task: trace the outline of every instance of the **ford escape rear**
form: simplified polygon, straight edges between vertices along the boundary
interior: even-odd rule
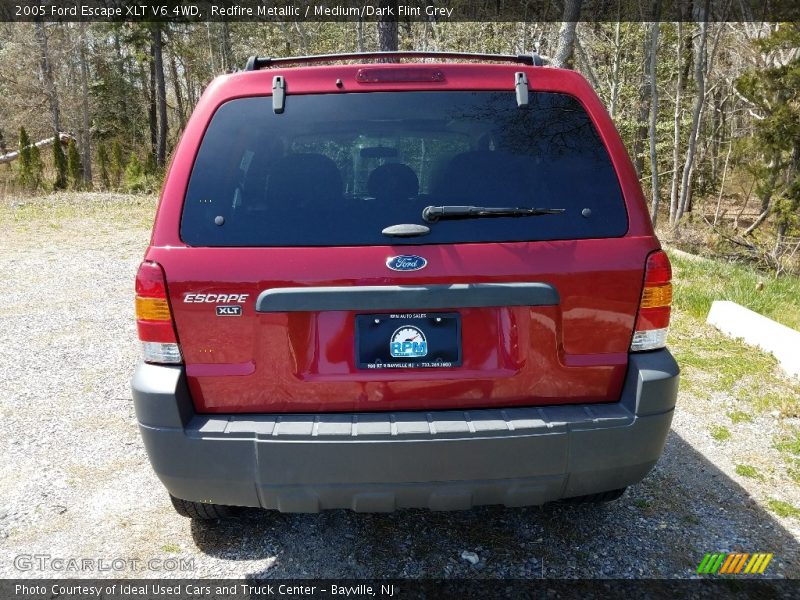
[[[152,464],[180,513],[199,518],[221,516],[229,505],[301,512],[332,508],[382,512],[404,507],[459,509],[481,504],[530,505],[563,498],[610,499],[645,476],[661,454],[675,404],[679,370],[665,346],[671,299],[671,267],[653,232],[637,177],[613,124],[590,86],[575,72],[535,66],[530,57],[492,57],[512,64],[425,62],[285,67],[286,61],[251,60],[247,71],[218,78],[207,89],[185,130],[166,179],[150,245],[136,280],[137,323],[145,355],[132,380],[139,426]]]

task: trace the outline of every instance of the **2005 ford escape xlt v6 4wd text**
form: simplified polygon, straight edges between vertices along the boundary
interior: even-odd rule
[[[181,515],[216,519],[234,505],[300,513],[335,507],[374,512],[414,506],[446,511],[487,504],[534,505],[558,499],[611,500],[644,477],[662,454],[677,395],[678,367],[665,346],[672,294],[670,264],[653,232],[638,179],[614,125],[591,87],[575,72],[539,66],[538,56],[443,55],[438,62],[369,62],[382,54],[250,60],[246,71],[217,78],[206,91],[185,130],[165,182],[150,245],[136,278],[136,312],[145,357],[132,379],[136,413],[150,461]],[[432,57],[422,53],[394,53],[395,60]],[[484,62],[447,62],[453,58],[483,58]]]

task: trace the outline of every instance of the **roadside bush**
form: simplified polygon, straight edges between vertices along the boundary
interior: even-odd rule
[[[43,165],[39,148],[32,144],[30,139],[24,127],[21,127],[19,137],[18,179],[21,186],[28,191],[35,191],[40,187],[43,176]]]
[[[74,139],[70,139],[67,146],[67,171],[70,189],[81,189],[83,186],[83,168],[75,140]]]
[[[97,147],[97,163],[99,171],[100,183],[102,189],[106,190],[110,188],[109,159],[108,153],[106,149],[106,145],[104,143],[100,142]]]
[[[132,154],[125,169],[124,186],[125,191],[132,193],[150,193],[157,189],[158,184],[157,177],[146,172],[137,156]]]
[[[125,167],[123,161],[123,152],[118,138],[113,140],[111,150],[111,156],[109,172],[111,186],[115,189],[119,189],[122,182],[122,178]]]
[[[53,189],[60,190],[67,188],[67,159],[64,153],[60,140],[57,137],[52,145],[53,159],[53,165],[55,173],[55,178],[53,184]]]

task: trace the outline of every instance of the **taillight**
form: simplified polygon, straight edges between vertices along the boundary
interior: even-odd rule
[[[162,268],[158,263],[146,261],[140,265],[136,278],[136,296],[135,300],[137,327],[139,338],[143,345],[144,362],[153,363],[182,363],[182,358],[180,349],[176,336],[172,320],[171,312],[167,296],[166,284]]]
[[[651,350],[665,347],[670,318],[672,298],[672,274],[670,262],[665,252],[660,250],[652,253],[647,258],[644,284],[634,333],[631,345],[631,351],[638,351]]]

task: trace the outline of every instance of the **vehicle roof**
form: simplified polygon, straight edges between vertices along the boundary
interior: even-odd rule
[[[550,67],[539,67],[517,64],[463,63],[444,62],[406,62],[402,63],[372,63],[301,66],[288,67],[282,66],[251,71],[245,71],[217,77],[206,91],[215,97],[229,99],[242,96],[271,94],[273,77],[282,75],[286,80],[287,94],[421,90],[447,89],[452,90],[514,90],[514,76],[516,72],[525,72],[531,90],[562,92],[580,97],[594,94],[586,80],[575,71]],[[443,72],[444,82],[398,82],[364,83],[357,81],[356,76],[363,69],[400,70],[421,67],[433,69]],[[337,80],[341,80],[341,87],[337,86]]]

